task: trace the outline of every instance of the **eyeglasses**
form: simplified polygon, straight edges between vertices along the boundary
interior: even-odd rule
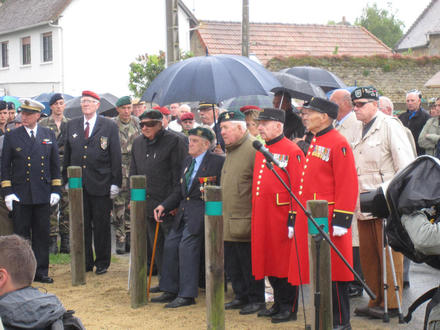
[[[358,102],[352,102],[352,105],[355,107],[360,108],[364,107],[367,103],[371,103],[375,101],[371,100],[370,101]]]
[[[153,127],[155,126],[160,122],[156,121],[150,121],[146,122],[141,122],[139,123],[140,127],[140,128],[144,128],[145,126],[148,127]]]
[[[90,100],[80,100],[80,103],[83,104],[87,104],[96,103],[94,104],[98,103],[98,101]]]

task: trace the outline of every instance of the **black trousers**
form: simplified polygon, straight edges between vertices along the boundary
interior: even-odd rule
[[[49,259],[49,229],[50,207],[50,203],[42,204],[24,204],[13,202],[13,225],[14,233],[31,241],[33,251],[36,257],[37,265],[36,276],[48,276]]]
[[[332,281],[332,293],[333,315],[333,325],[335,326],[348,324],[350,321],[350,307],[348,291],[349,282],[336,281]]]
[[[164,246],[165,239],[172,227],[173,217],[167,216],[163,218],[163,222],[159,223],[159,228],[156,245],[154,264],[156,266],[159,278],[160,278],[161,274],[162,263]],[[149,266],[150,267],[152,251],[154,247],[155,230],[157,223],[153,217],[147,216],[147,250],[148,248],[147,255],[150,261]]]
[[[264,279],[260,280],[256,280],[252,274],[251,253],[251,242],[240,242],[224,241],[225,265],[225,270],[231,281],[232,286],[236,299],[247,301],[250,303],[255,302],[265,302]]]
[[[359,274],[362,279],[364,278],[363,275],[361,267],[359,249],[359,247],[353,247],[353,269]],[[354,280],[350,282],[350,285],[357,288],[363,288],[361,283],[358,280],[354,279]]]
[[[110,215],[112,207],[112,202],[109,196],[98,196],[90,195],[84,188],[83,195],[84,217],[85,259],[86,257],[86,270],[92,270],[94,266],[102,268],[107,268],[110,266],[111,258],[111,238]],[[92,239],[93,237],[93,245],[96,257],[94,261],[93,256]]]
[[[192,298],[198,296],[198,291],[201,248],[203,241],[203,233],[197,234],[190,233],[183,219],[176,230],[173,228],[165,238],[160,281],[160,288],[162,291],[175,293],[180,297]]]
[[[298,286],[292,286],[287,280],[287,278],[281,278],[269,276],[268,278],[271,285],[273,289],[274,295],[274,305],[278,307],[282,313],[289,310],[295,314],[297,313],[298,309],[298,292],[299,294]]]

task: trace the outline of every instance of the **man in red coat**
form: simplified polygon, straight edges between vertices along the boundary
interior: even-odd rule
[[[314,136],[308,150],[301,176],[298,196],[302,204],[306,205],[307,200],[327,200],[329,204],[329,232],[331,240],[352,266],[352,239],[350,226],[355,207],[358,194],[358,185],[353,153],[347,141],[332,125],[333,120],[337,118],[338,107],[335,103],[319,98],[312,98],[309,104],[305,106],[302,112],[304,123],[308,131],[312,132]],[[334,329],[351,329],[348,289],[348,283],[353,280],[353,275],[333,250],[331,251],[333,312],[333,323]],[[300,253],[307,248],[302,237],[307,236],[307,219],[303,211],[298,211],[295,228],[295,232],[298,239],[298,246],[303,284],[309,282],[309,275],[308,254]],[[289,282],[294,285],[299,285],[297,253],[294,243],[291,249],[289,276]]]
[[[257,280],[268,276],[274,291],[274,303],[272,307],[259,312],[258,316],[272,317],[272,323],[278,323],[296,319],[297,314],[298,286],[292,286],[287,281],[289,266],[290,249],[293,232],[294,203],[286,189],[268,167],[265,157],[261,152],[256,153],[253,177],[252,208],[252,237],[251,241],[252,251],[252,272]],[[259,113],[258,131],[264,140],[268,149],[280,163],[282,168],[275,167],[276,171],[284,181],[294,191],[298,190],[300,176],[302,168],[303,153],[296,144],[285,137],[283,131],[285,116],[284,111],[268,108]],[[292,223],[288,223],[290,213],[292,217]],[[289,236],[289,224],[291,225]]]

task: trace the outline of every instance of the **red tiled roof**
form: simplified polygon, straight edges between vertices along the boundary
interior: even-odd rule
[[[361,26],[333,25],[305,25],[270,23],[250,23],[249,30],[249,37],[250,43],[249,54],[255,54],[263,64],[275,57],[285,57],[297,55],[326,56],[324,55],[333,55],[337,46],[337,55],[366,56],[382,54],[391,56],[392,50],[381,41]],[[241,22],[200,21],[200,25],[197,31],[203,45],[208,47],[209,54],[241,54]]]

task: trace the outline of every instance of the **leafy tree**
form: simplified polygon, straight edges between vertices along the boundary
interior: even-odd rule
[[[388,10],[378,8],[376,2],[371,5],[367,5],[363,10],[361,17],[356,19],[355,24],[362,26],[365,28],[392,49],[394,46],[403,35],[404,23],[396,17],[395,13],[392,11],[390,3],[388,3]]]
[[[147,54],[138,56],[135,61],[130,64],[129,81],[129,89],[133,92],[136,97],[141,97],[144,92],[159,73],[165,69],[165,53],[162,51],[160,51],[159,55],[149,55]]]

